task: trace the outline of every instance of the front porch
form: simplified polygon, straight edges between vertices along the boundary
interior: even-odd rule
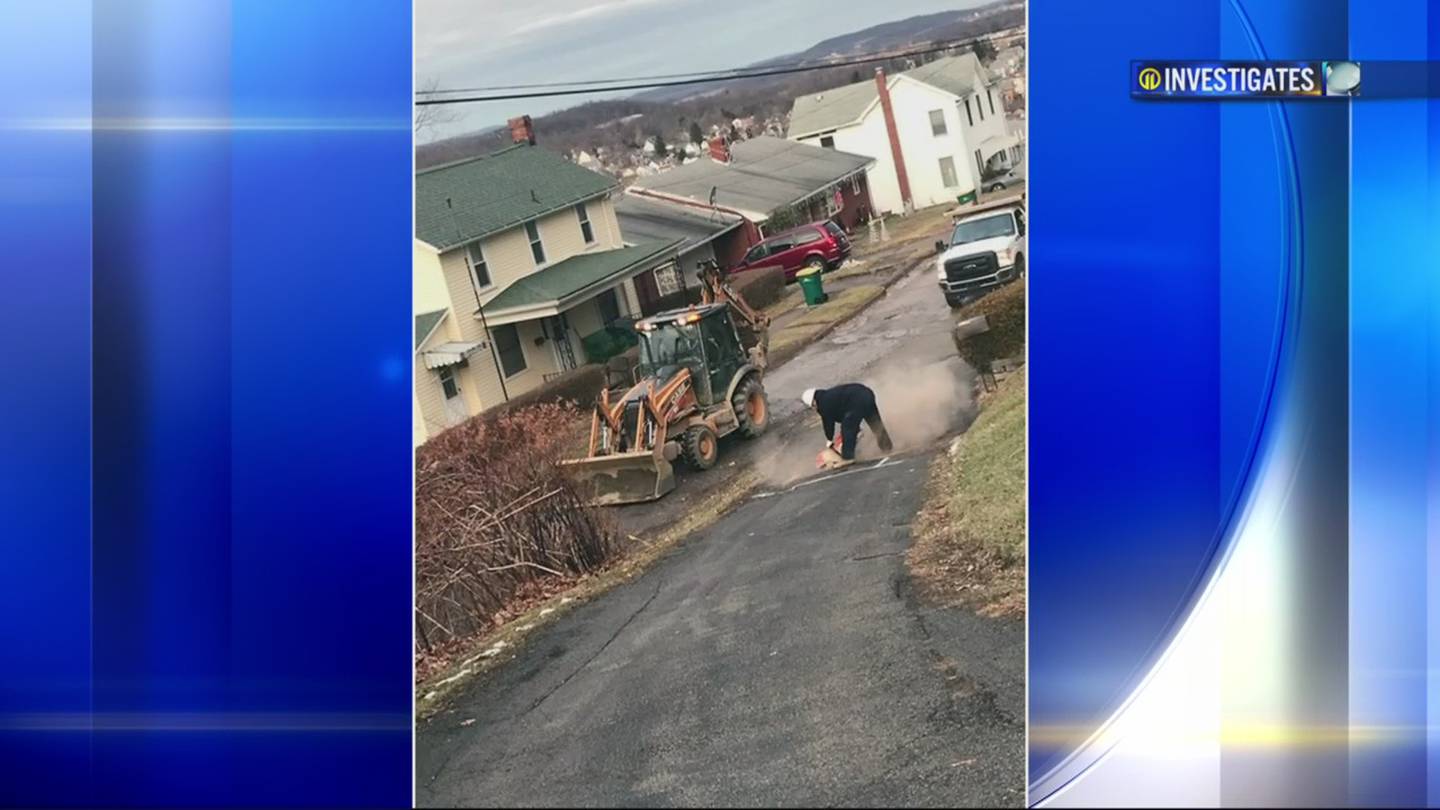
[[[634,344],[627,330],[629,322],[641,317],[644,302],[635,279],[673,262],[674,242],[653,242],[615,250],[578,255],[519,280],[489,300],[475,314],[493,338],[496,372],[503,380],[505,398],[514,398],[588,364],[602,362]]]

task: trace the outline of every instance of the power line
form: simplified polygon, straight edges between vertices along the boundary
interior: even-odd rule
[[[672,75],[697,77],[666,81],[648,81],[667,77],[638,77],[634,79],[594,80],[587,82],[563,82],[533,85],[533,87],[566,87],[570,89],[517,93],[510,93],[442,99],[416,99],[415,106],[423,106],[512,100],[649,89],[737,80],[833,69],[941,52],[976,43],[987,37],[974,37],[916,50],[892,53],[874,53],[847,60],[811,65],[799,65],[751,70],[739,68],[726,72],[716,71]],[[580,84],[603,84],[638,80],[638,83],[598,87],[574,87]],[[463,90],[436,90],[429,93],[468,92]],[[488,89],[509,89],[502,86]]]
[[[691,77],[703,77],[724,74],[733,76],[739,68],[722,69],[681,73],[602,79],[549,82],[453,88],[415,91],[417,95],[432,95],[465,92],[485,92],[505,90],[539,89],[561,87],[573,87],[587,85],[601,85],[625,82],[640,82]],[[796,66],[801,63],[790,63],[776,67]],[[603,88],[593,92],[604,92]]]

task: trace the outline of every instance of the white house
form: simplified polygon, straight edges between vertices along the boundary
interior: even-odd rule
[[[874,79],[797,98],[793,104],[788,139],[875,158],[869,177],[871,198],[877,211],[900,212],[951,202],[982,187],[982,178],[1009,166],[1016,156],[1016,138],[1007,132],[1003,102],[997,83],[971,52],[943,59],[891,76],[878,69]]]

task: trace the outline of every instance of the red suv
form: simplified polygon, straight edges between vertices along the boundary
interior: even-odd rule
[[[825,272],[839,267],[851,252],[851,243],[841,228],[831,220],[801,226],[767,238],[751,247],[739,264],[730,271],[739,272],[764,267],[782,266],[787,281],[791,281],[800,269],[806,267],[820,267]]]

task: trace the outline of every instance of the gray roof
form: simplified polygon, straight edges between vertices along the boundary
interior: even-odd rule
[[[616,198],[615,207],[622,237],[629,242],[651,241],[678,242],[677,254],[683,253],[737,227],[741,223],[741,218],[711,210],[692,209],[677,204],[648,199],[632,194],[624,194]]]
[[[415,316],[415,349],[418,350],[423,343],[428,338],[445,315],[448,310],[442,309],[436,311],[419,314]]]
[[[521,144],[487,155],[446,164],[417,172],[415,187],[416,237],[441,250],[513,227],[540,216],[610,192],[617,184],[613,179],[575,165],[559,155],[539,147]]]
[[[706,157],[652,176],[639,178],[634,187],[708,203],[711,188],[716,188],[716,205],[767,216],[779,209],[807,199],[843,179],[862,171],[874,163],[873,158],[767,136],[761,136],[731,144],[732,162],[724,165]]]
[[[788,131],[789,137],[802,137],[858,123],[878,95],[873,79],[796,98],[793,105]],[[943,58],[896,75],[908,77],[962,98],[990,83],[990,76],[972,52],[967,52],[956,56]],[[889,80],[892,84],[896,79],[893,75]]]

